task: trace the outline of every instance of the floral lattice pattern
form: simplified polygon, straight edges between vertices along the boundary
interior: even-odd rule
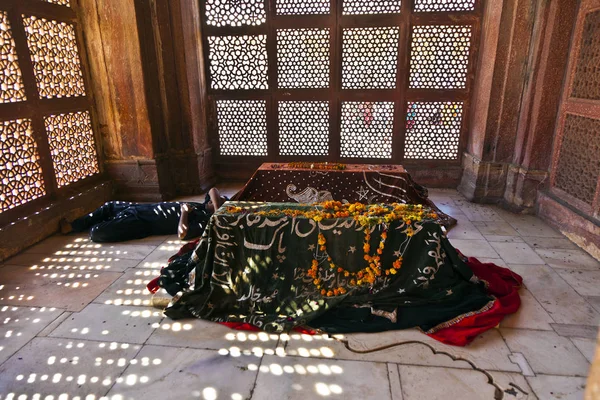
[[[211,85],[212,89],[234,90],[239,89],[268,89],[266,35],[245,36],[208,36]]]
[[[219,142],[221,155],[256,156],[266,156],[267,152],[266,101],[258,100],[220,100],[216,102],[217,110]]]
[[[283,101],[278,103],[279,123],[279,150],[281,155],[328,155],[329,151],[329,104],[325,101]]]
[[[414,10],[418,12],[451,12],[470,11],[474,10],[476,0],[415,0],[414,6]]]
[[[23,19],[40,98],[55,98],[79,96],[85,95],[84,83],[74,26],[70,24],[31,16]]]
[[[91,124],[90,113],[82,112],[54,115],[44,119],[58,187],[61,187],[80,180],[99,172],[94,139]]]
[[[371,28],[352,28],[343,30],[342,67],[342,89],[387,89],[396,87],[397,64],[399,32],[399,27],[388,27],[382,28],[375,27]]]
[[[330,50],[329,37],[329,29],[284,29],[277,32],[278,87],[283,88],[327,88],[329,84],[329,54]]]
[[[576,70],[573,79],[571,97],[594,100],[600,100],[600,10],[586,14],[581,42],[581,46],[576,65]]]
[[[279,15],[305,15],[326,14],[330,14],[330,0],[276,0],[276,13]]]
[[[33,137],[31,125],[31,120],[25,119],[0,122],[0,213],[45,195],[44,184],[37,146]]]
[[[342,102],[341,129],[341,157],[364,158],[391,158],[392,150],[392,141],[394,106],[393,102]]]
[[[361,0],[343,0],[343,7],[342,9],[343,15],[374,14],[399,13],[401,10],[401,0],[373,0],[369,1]]]
[[[462,120],[463,102],[408,102],[406,129],[405,159],[436,159],[453,160],[458,158],[458,152]]]
[[[11,28],[8,19],[7,12],[0,12],[0,103],[6,103],[22,101],[26,100],[26,96],[24,90],[22,74],[18,64],[18,58],[16,53],[15,44],[12,34]]]
[[[409,82],[411,88],[436,89],[462,89],[466,88],[467,71],[471,41],[471,26],[422,25],[413,27],[410,63],[410,75]]]
[[[246,25],[253,26],[264,24],[266,21],[266,14],[264,0],[206,0],[205,6],[206,20],[207,25],[218,26],[242,26]]]

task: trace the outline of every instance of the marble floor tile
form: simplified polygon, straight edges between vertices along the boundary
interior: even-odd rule
[[[22,253],[10,259],[10,262],[5,262],[5,264],[25,266],[41,270],[45,270],[54,272],[97,271],[121,272],[126,270],[139,264],[139,260],[125,259],[117,257],[76,256],[65,256],[49,255],[33,253]]]
[[[552,330],[550,324],[554,322],[552,318],[548,313],[528,290],[524,288],[520,288],[519,293],[521,300],[521,306],[517,312],[504,318],[500,324],[501,327],[508,328],[532,329],[541,330]]]
[[[547,249],[537,249],[536,251],[544,260],[547,264],[554,268],[576,269],[600,271],[600,263],[582,250]]]
[[[159,275],[158,272],[148,269],[140,269],[134,268],[127,271],[109,287],[102,292],[94,301],[95,303],[115,305],[138,306],[151,306],[152,295],[146,288],[147,283]]]
[[[479,261],[483,263],[492,263],[498,266],[504,267],[507,268],[507,265],[505,261],[500,258],[488,258],[482,257],[484,258],[478,258]]]
[[[453,212],[449,211],[449,215],[457,219],[457,224],[448,231],[448,238],[451,239],[474,240],[484,240],[483,236],[472,223],[463,213],[459,212]],[[441,210],[445,212],[447,211]]]
[[[168,240],[164,242],[153,251],[148,254],[137,266],[137,268],[146,268],[159,269],[164,266],[168,265],[168,259],[179,251],[183,244],[180,244],[180,241],[174,240]]]
[[[2,322],[0,325],[0,365],[14,353],[26,344],[63,313],[63,310],[52,308],[0,306],[0,319]]]
[[[600,313],[600,296],[586,296],[585,298],[588,303],[598,312]]]
[[[560,336],[554,332],[513,329],[508,329],[502,328],[501,332],[509,348],[514,352],[522,353],[530,366],[536,374],[565,375],[586,376],[590,366],[588,362],[568,338]]]
[[[457,204],[461,210],[467,217],[470,221],[475,222],[499,222],[503,221],[502,217],[497,213],[490,207],[486,205],[472,203],[468,201],[464,200],[455,200],[455,204]]]
[[[586,379],[578,377],[551,376],[549,375],[539,375],[535,377],[528,377],[527,379],[531,387],[540,400],[580,400],[584,398]]]
[[[275,354],[279,339],[279,335],[262,332],[249,332],[233,330],[223,325],[209,321],[197,319],[173,320],[166,317],[148,339],[147,344],[217,350],[226,351],[233,354],[240,352],[245,355],[251,355],[260,357],[264,354]]]
[[[456,248],[460,250],[463,254],[469,257],[474,257],[495,258],[499,258],[498,253],[494,249],[487,241],[483,240],[474,240],[454,239],[450,239],[451,244]]]
[[[500,256],[503,259],[510,264],[544,264],[544,262],[526,243],[514,243],[492,242],[490,244]]]
[[[571,340],[584,356],[591,364],[593,362],[598,343],[597,344],[597,339],[575,338],[571,338]]]
[[[53,331],[49,336],[56,337],[130,343],[144,343],[158,325],[162,318],[162,312],[155,309],[136,307],[118,306],[98,304],[90,304],[83,311],[73,314]]]
[[[107,395],[108,399],[155,399],[159,398],[170,399],[250,399],[260,360],[252,359],[242,356],[236,357],[224,356],[213,350],[201,350],[145,345],[136,357],[140,362],[129,365]]]
[[[534,249],[558,249],[577,250],[578,246],[565,237],[559,238],[533,237],[523,236],[522,239]]]
[[[391,363],[387,363],[388,373],[388,377],[390,384],[391,400],[403,400],[403,396],[398,365]]]
[[[54,235],[47,238],[27,249],[22,253],[41,254],[52,254],[58,251],[63,251],[71,249],[83,244],[87,244],[91,243],[88,238],[88,233],[75,233],[73,234],[64,235],[58,234]]]
[[[565,238],[560,232],[559,232],[551,227],[540,219],[533,215],[515,214],[497,207],[492,207],[496,212],[499,215],[507,222],[523,237]]]
[[[484,235],[485,240],[489,242],[495,242],[516,243],[524,243],[523,239],[519,236],[513,236],[491,235]]]
[[[562,324],[552,323],[551,326],[555,332],[561,336],[574,338],[573,337],[594,339],[598,337],[598,327],[596,326],[581,325],[567,324]]]
[[[387,365],[383,363],[352,361],[314,359],[298,357],[287,357],[265,356],[259,368],[259,372],[252,398],[264,400],[294,400],[317,399],[323,397],[334,399],[391,399]]]
[[[0,288],[0,304],[26,306],[63,308],[69,311],[80,311],[95,298],[106,288],[122,275],[118,272],[73,271],[38,269],[30,267],[6,265],[1,267],[2,281]]]
[[[399,365],[404,397],[404,400],[443,399],[477,400],[484,399],[494,399],[497,388],[488,383],[488,379],[483,373],[472,370],[462,370],[450,368],[430,367]],[[504,393],[505,399],[536,399],[524,378],[520,374],[492,372],[494,382],[502,389],[511,393]]]
[[[557,273],[578,292],[581,296],[600,296],[600,270],[593,271],[587,270],[556,269]]]
[[[394,347],[381,351],[363,354],[351,352],[345,348],[343,344],[335,340],[319,339],[302,335],[292,334],[285,350],[287,355],[298,356],[385,362],[431,366],[440,366],[458,368],[471,368],[465,361],[454,361],[445,355],[433,353],[428,345],[439,351],[447,352],[457,357],[465,358],[472,361],[482,368],[493,370],[519,372],[520,368],[509,360],[510,351],[496,328],[480,335],[472,343],[465,347],[449,346],[437,341],[414,329],[409,330],[392,331],[370,334],[349,334],[344,336],[349,342],[351,348],[358,350],[368,350],[387,345],[409,341],[418,341],[426,344],[407,344]]]
[[[551,268],[545,265],[523,265],[509,264],[510,269],[519,274],[523,277],[525,287],[529,290],[553,319],[556,323],[587,325],[598,325],[600,322],[600,314],[591,306],[569,285]]]
[[[0,367],[0,398],[54,399],[65,398],[99,398],[104,395],[125,369],[127,365],[139,350],[140,346],[128,344],[113,344],[79,340],[72,340],[52,338],[35,338],[13,356]]]
[[[502,221],[489,221],[487,222],[473,222],[477,229],[485,236],[491,235],[500,236],[505,236],[518,237],[519,235],[512,227],[511,225],[506,222]]]

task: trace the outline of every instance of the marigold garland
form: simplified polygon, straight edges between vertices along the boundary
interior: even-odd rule
[[[391,267],[384,270],[381,269],[381,260],[388,234],[386,225],[392,222],[401,220],[408,226],[404,233],[409,237],[414,235],[413,222],[425,219],[437,219],[437,214],[431,210],[419,205],[402,204],[396,203],[382,205],[378,204],[366,205],[361,203],[345,204],[338,201],[329,201],[315,204],[313,209],[308,210],[290,209],[275,209],[255,212],[259,215],[276,217],[284,215],[294,217],[303,217],[319,221],[324,219],[343,218],[351,217],[364,227],[365,238],[363,243],[364,259],[367,263],[366,267],[357,272],[350,272],[335,264],[327,252],[326,239],[322,233],[318,233],[318,250],[326,254],[329,267],[346,277],[350,277],[349,286],[362,286],[373,285],[377,277],[395,275],[402,266],[403,259],[401,255],[393,262]],[[322,281],[319,275],[319,260],[313,259],[307,275],[313,279],[313,283],[323,296],[330,297],[347,293],[346,289],[342,287],[331,289],[322,288]],[[381,234],[380,242],[372,255],[370,243],[371,235],[369,227],[380,224],[386,226]],[[229,213],[254,212],[253,210],[235,206],[228,206],[225,210]]]

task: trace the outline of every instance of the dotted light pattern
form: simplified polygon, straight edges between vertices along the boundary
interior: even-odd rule
[[[206,0],[205,7],[206,21],[207,25],[218,26],[241,26],[245,25],[254,26],[260,25],[266,22],[265,0]]]
[[[399,27],[372,27],[370,28],[352,28],[343,30],[342,69],[342,89],[387,89],[396,87],[397,63],[399,32]]]
[[[62,187],[98,173],[97,154],[91,124],[89,111],[72,113],[55,115],[44,118],[56,178],[58,187]]]
[[[463,102],[409,102],[407,112],[405,148],[405,159],[425,159],[454,160],[458,158],[459,143],[461,130],[463,107]]]
[[[597,187],[600,170],[600,120],[570,114],[566,115],[564,130],[556,171],[555,186],[561,189],[576,198],[588,204],[592,204]]]
[[[70,7],[70,0],[42,0],[44,1],[55,4]]]
[[[285,29],[277,31],[277,47],[278,81],[279,88],[327,88],[329,84],[329,70],[330,66],[329,53],[329,29]]]
[[[391,158],[392,152],[392,142],[394,107],[394,102],[342,102],[341,127],[341,156],[355,158]]]
[[[418,12],[448,12],[471,11],[475,9],[475,0],[415,0],[414,6],[414,10]]]
[[[73,25],[32,16],[23,18],[28,43],[40,98],[55,98],[79,96],[85,95],[85,90],[75,32]]]
[[[600,100],[600,10],[586,14],[584,22],[584,26],[582,35],[580,51],[576,65],[572,88],[571,97],[594,100]]]
[[[252,156],[267,156],[267,132],[266,101],[262,100],[220,100],[216,102],[217,110],[218,131],[221,155]]]
[[[410,88],[439,89],[462,89],[466,87],[466,81],[471,39],[471,26],[458,26],[429,25],[425,26],[414,26],[412,39],[410,63]]]
[[[26,100],[21,71],[18,64],[18,58],[16,52],[15,45],[11,29],[6,12],[0,12],[0,103],[4,103],[17,102]]]
[[[401,0],[341,0],[343,3],[342,11],[343,15],[375,14],[400,13],[401,9]]]
[[[330,0],[276,0],[276,11],[277,15],[305,15],[330,14]]]
[[[280,155],[329,155],[329,103],[326,101],[283,101],[278,103],[279,137],[279,149]]]
[[[224,89],[228,90],[245,89],[268,89],[266,35],[248,36],[208,36],[211,85],[211,89]]]
[[[45,195],[44,183],[36,144],[32,134],[31,120],[23,119],[0,122],[0,213]]]

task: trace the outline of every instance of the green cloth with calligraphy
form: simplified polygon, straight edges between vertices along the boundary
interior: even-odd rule
[[[480,310],[493,300],[446,238],[441,228],[425,207],[424,219],[411,221],[402,219],[387,222],[375,219],[369,223],[352,216],[325,218],[311,217],[310,213],[325,211],[321,206],[284,203],[227,202],[212,218],[200,241],[184,266],[167,266],[178,270],[168,274],[172,279],[187,279],[186,289],[178,294],[175,301],[165,310],[166,315],[174,319],[194,317],[220,322],[240,322],[252,324],[266,331],[277,332],[288,331],[295,326],[308,326],[329,332],[376,331],[417,327],[426,331],[463,314]],[[356,284],[357,274],[369,264],[365,256],[367,247],[372,257],[381,246],[379,259],[381,273],[371,282]],[[316,264],[316,276],[311,276],[310,268]],[[369,247],[365,246],[365,229],[368,233]],[[387,235],[382,246],[382,232]],[[325,244],[319,244],[320,237],[325,239]],[[391,273],[394,265],[400,267]],[[285,215],[277,210],[287,210]]]

